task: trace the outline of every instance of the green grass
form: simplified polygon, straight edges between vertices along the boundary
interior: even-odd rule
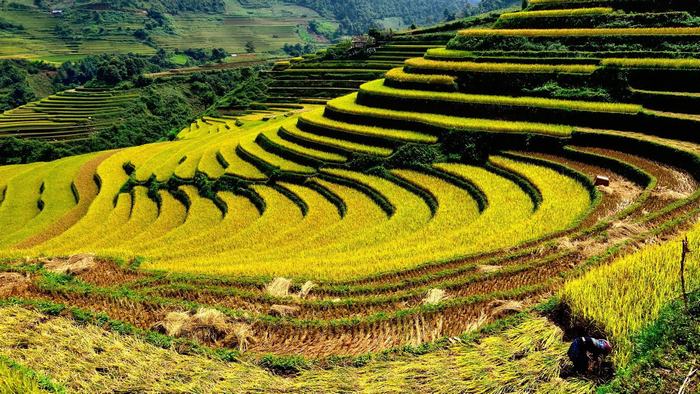
[[[35,376],[30,375],[28,371],[17,364],[12,362],[4,357],[0,357],[0,392],[4,394],[29,394],[46,393],[50,392],[43,389]]]

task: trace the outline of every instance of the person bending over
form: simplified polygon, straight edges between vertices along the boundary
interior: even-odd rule
[[[572,343],[567,353],[574,366],[574,370],[578,373],[583,373],[591,371],[594,365],[600,363],[612,350],[612,346],[607,340],[588,337],[577,337]]]

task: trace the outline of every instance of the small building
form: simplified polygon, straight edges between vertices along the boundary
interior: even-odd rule
[[[364,49],[369,46],[373,44],[373,40],[371,37],[367,36],[356,36],[351,39],[351,45],[353,49]]]
[[[63,14],[63,10],[61,9],[55,9],[51,10],[51,15],[54,16],[62,16]]]
[[[606,186],[604,187],[610,186],[610,178],[606,176],[602,176],[598,175],[600,176],[596,176],[594,183],[595,186]]]

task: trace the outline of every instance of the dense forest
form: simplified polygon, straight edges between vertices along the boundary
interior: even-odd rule
[[[317,11],[327,17],[337,19],[340,23],[340,33],[345,34],[357,34],[365,32],[370,27],[375,24],[376,20],[388,17],[402,17],[404,24],[429,24],[441,21],[448,15],[453,15],[463,12],[469,5],[469,0],[348,0],[344,1],[330,0],[293,0],[294,3],[308,7]]]

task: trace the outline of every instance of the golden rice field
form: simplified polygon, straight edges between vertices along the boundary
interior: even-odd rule
[[[112,91],[108,89],[84,89],[78,88],[59,93],[5,112],[0,115],[0,137],[18,137],[38,139],[52,141],[72,141],[86,139],[93,134],[110,128],[112,123],[124,112],[126,106],[133,102],[137,96],[133,93],[128,91]]]
[[[471,29],[459,31],[458,34],[464,37],[495,36],[555,36],[582,36],[586,37],[607,36],[693,36],[700,35],[700,28],[692,27],[680,27],[676,28],[664,27],[659,28],[602,28],[588,29],[584,28],[576,29]]]
[[[362,70],[305,57],[272,71],[268,109],[231,116],[203,116],[170,141],[64,158],[55,162],[0,166],[0,381],[18,392],[162,392],[593,393],[607,382],[601,378],[571,375],[566,353],[571,334],[586,329],[613,342],[612,368],[625,368],[635,360],[636,335],[656,320],[664,307],[679,297],[680,237],[689,236],[691,250],[697,249],[700,210],[700,115],[697,111],[696,55],[669,57],[669,50],[694,48],[685,37],[697,35],[697,27],[639,27],[635,28],[465,29],[453,39],[463,46],[465,37],[489,37],[499,50],[433,48],[429,37],[398,35],[382,55],[404,63],[372,81]],[[617,49],[602,56],[564,45],[529,53],[515,37],[586,37],[592,42],[618,36]],[[578,18],[610,14],[610,8],[560,8],[501,15],[505,19]],[[686,264],[687,287],[694,291],[700,284],[698,257],[692,253]],[[654,37],[663,47],[639,50],[639,37]],[[570,312],[570,326],[552,311]]]
[[[530,11],[520,12],[504,13],[499,17],[503,19],[530,18],[547,17],[569,17],[595,15],[603,15],[612,13],[615,9],[608,7],[593,7],[589,8],[568,9],[556,10]]]

